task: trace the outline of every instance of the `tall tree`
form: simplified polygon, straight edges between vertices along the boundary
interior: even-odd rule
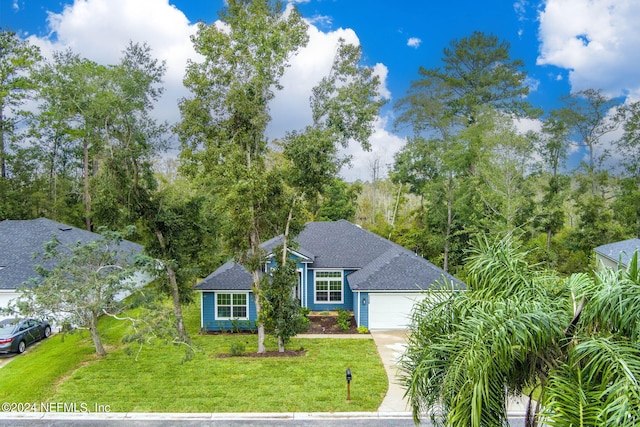
[[[429,192],[419,196],[424,199],[429,199],[426,204],[428,220],[440,219],[440,224],[434,226],[434,230],[445,230],[444,236],[437,238],[443,243],[444,269],[448,270],[451,248],[465,248],[469,232],[484,215],[483,210],[485,206],[475,191],[479,183],[476,175],[478,163],[492,152],[491,139],[487,137],[487,111],[495,110],[508,117],[537,114],[525,98],[529,91],[522,61],[510,59],[508,43],[500,40],[495,36],[476,31],[466,38],[452,41],[449,48],[444,49],[443,67],[428,69],[422,67],[418,70],[420,78],[412,83],[407,95],[396,103],[395,107],[399,114],[396,127],[411,126],[415,138],[396,159],[395,179],[412,185],[412,191],[416,191],[418,185]],[[421,153],[427,153],[421,158],[416,157],[411,152]],[[421,172],[420,168],[433,168]],[[442,212],[434,215],[435,209]]]
[[[193,38],[194,48],[205,59],[201,62],[189,61],[184,83],[194,94],[193,98],[181,100],[180,105],[183,119],[178,128],[183,145],[184,170],[200,176],[204,185],[213,186],[221,195],[220,205],[227,218],[223,231],[232,250],[253,276],[253,291],[258,314],[261,309],[263,252],[260,247],[263,236],[273,232],[267,220],[269,209],[269,176],[265,162],[267,143],[265,132],[269,119],[269,103],[291,58],[307,41],[306,25],[295,9],[283,13],[282,6],[268,1],[231,0],[220,14],[221,25],[199,25],[197,34]],[[258,324],[258,352],[264,352],[264,324]]]
[[[541,170],[549,175],[548,183],[543,196],[542,211],[537,215],[538,221],[546,233],[546,249],[550,250],[553,234],[561,229],[564,223],[563,190],[568,186],[568,180],[560,173],[566,162],[569,143],[569,125],[561,118],[557,112],[552,112],[548,118],[543,122],[542,131],[536,138],[536,149],[541,158]]]
[[[518,59],[511,59],[509,42],[499,39],[494,35],[487,35],[476,30],[469,36],[460,40],[453,40],[448,48],[444,48],[443,68],[427,69],[421,67],[418,74],[424,79],[432,79],[441,83],[446,89],[445,101],[450,113],[461,118],[469,125],[475,121],[475,111],[478,106],[489,106],[495,109],[521,115],[527,115],[534,112],[529,103],[524,99],[529,92],[526,82],[526,74],[523,61]]]
[[[87,230],[93,229],[92,214],[91,179],[99,171],[99,160],[107,140],[108,126],[117,112],[113,107],[118,97],[109,79],[109,68],[80,57],[70,50],[54,53],[53,60],[42,68],[38,78],[42,86],[40,95],[43,101],[40,107],[39,118],[46,121],[39,124],[41,131],[44,126],[53,127],[48,133],[57,139],[68,138],[64,143],[72,144],[73,161],[82,172],[81,198],[83,206],[82,220]],[[52,149],[57,150],[58,144],[53,144]]]
[[[313,198],[332,180],[344,161],[338,155],[338,148],[354,139],[367,149],[374,119],[382,102],[378,97],[379,81],[370,67],[360,67],[361,50],[340,40],[330,73],[312,90],[311,103],[313,123],[301,131],[288,133],[279,143],[282,148],[281,162],[266,162],[269,152],[265,129],[270,120],[269,106],[290,59],[308,41],[307,26],[293,6],[283,11],[280,2],[232,0],[221,14],[222,26],[201,26],[193,40],[196,49],[206,60],[188,65],[185,85],[194,92],[194,98],[181,101],[183,120],[178,128],[183,144],[183,170],[199,177],[201,183],[220,195],[219,209],[225,216],[224,235],[232,251],[253,277],[253,290],[257,311],[261,312],[264,288],[263,275],[264,256],[260,244],[265,237],[280,233],[284,236],[282,265],[286,265],[286,255],[290,240],[302,227],[301,206],[309,198]],[[258,352],[265,352],[263,319],[258,313]]]
[[[563,99],[566,105],[559,113],[579,138],[578,144],[587,148],[589,161],[583,164],[591,184],[592,195],[596,195],[599,187],[596,176],[603,163],[611,155],[607,149],[601,149],[604,136],[614,131],[620,125],[614,118],[615,109],[620,102],[603,94],[602,90],[587,89],[571,94]]]
[[[617,118],[622,121],[624,132],[622,137],[615,143],[618,150],[617,156],[622,159],[622,164],[625,168],[625,172],[621,188],[614,206],[614,210],[618,212],[619,222],[626,224],[630,234],[640,237],[640,102],[636,102],[625,105],[621,110],[621,115]]]
[[[20,107],[37,86],[31,78],[31,73],[38,65],[41,59],[40,52],[38,48],[21,39],[13,32],[3,28],[0,32],[0,203],[5,206],[5,191],[7,175],[7,144],[14,134],[16,123],[20,113]],[[5,217],[6,213],[0,207],[0,217]]]

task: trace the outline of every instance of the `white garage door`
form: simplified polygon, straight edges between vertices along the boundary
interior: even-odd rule
[[[384,329],[406,329],[410,321],[410,317],[414,303],[425,298],[425,295],[421,293],[369,293],[369,329],[379,330]]]
[[[0,290],[0,309],[8,307],[11,300],[17,298],[20,294],[12,290]],[[10,316],[3,314],[0,313],[0,319],[5,319],[3,318],[11,317]]]

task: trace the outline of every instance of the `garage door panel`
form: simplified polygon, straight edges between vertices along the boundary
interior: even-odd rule
[[[415,303],[424,299],[425,295],[421,293],[369,293],[369,329],[405,329],[409,326],[412,309]]]

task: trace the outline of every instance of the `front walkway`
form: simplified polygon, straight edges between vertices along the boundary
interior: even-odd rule
[[[400,384],[398,362],[406,347],[406,331],[402,330],[388,330],[384,331],[370,331],[373,337],[388,377],[389,384],[387,393],[378,410],[379,412],[390,413],[405,413],[410,416],[410,408],[407,400],[404,396],[405,390]]]
[[[411,416],[407,399],[404,398],[404,390],[401,386],[397,375],[398,373],[397,363],[404,350],[406,343],[406,334],[404,330],[388,330],[384,331],[372,331],[368,334],[298,334],[297,338],[334,338],[357,339],[374,339],[377,348],[388,378],[388,390],[378,410],[378,413],[394,414],[398,416],[407,417]]]

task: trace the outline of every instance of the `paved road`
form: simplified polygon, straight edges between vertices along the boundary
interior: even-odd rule
[[[169,427],[174,426],[197,427],[280,427],[341,427],[345,426],[354,427],[416,427],[411,419],[402,419],[394,418],[390,419],[376,418],[323,419],[298,420],[294,419],[268,420],[175,420],[96,420],[12,420],[0,419],[0,427],[27,427],[36,426],[59,427],[118,427],[123,425],[133,427]],[[524,427],[524,420],[520,418],[510,418],[510,427]],[[423,427],[433,427],[429,421],[425,420],[419,425]]]

